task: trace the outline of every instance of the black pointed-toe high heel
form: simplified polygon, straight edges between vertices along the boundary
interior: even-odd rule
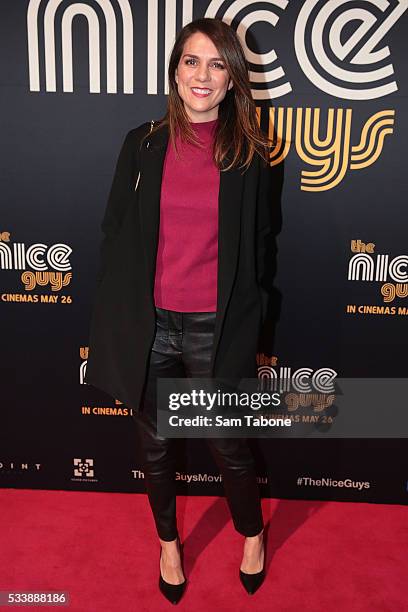
[[[263,582],[265,577],[265,569],[266,547],[265,539],[263,536],[264,554],[264,565],[261,571],[253,574],[249,574],[244,572],[240,569],[239,574],[241,582],[248,594],[253,594],[256,592]]]
[[[160,551],[159,568],[159,588],[163,595],[173,604],[177,604],[180,600],[184,592],[187,582],[186,578],[181,584],[173,584],[166,582],[163,578],[161,574],[160,566],[160,562],[162,551],[162,547]],[[183,568],[183,547],[180,543],[179,536],[178,539],[178,543],[180,552],[181,564]]]

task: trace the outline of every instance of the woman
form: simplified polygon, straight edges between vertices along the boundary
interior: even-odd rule
[[[132,408],[138,433],[148,496],[161,546],[159,584],[162,593],[175,604],[180,600],[186,585],[180,554],[181,547],[177,531],[174,450],[175,441],[156,434],[156,382],[158,377],[257,377],[256,354],[261,326],[266,314],[266,293],[261,285],[264,268],[265,237],[269,232],[272,189],[267,140],[259,128],[243,50],[233,29],[219,19],[200,18],[185,26],[176,39],[169,62],[169,91],[167,112],[162,121],[143,124],[127,134],[120,153],[102,226],[105,236],[102,244],[99,280],[91,324],[86,382],[104,390]],[[264,579],[263,520],[253,458],[245,439],[210,438],[208,444],[223,477],[224,486],[235,529],[245,538],[239,576],[246,591],[253,594]]]

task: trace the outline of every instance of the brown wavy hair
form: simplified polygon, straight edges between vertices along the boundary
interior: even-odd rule
[[[260,128],[255,104],[252,98],[248,73],[249,67],[237,34],[233,28],[218,18],[199,18],[184,26],[177,36],[169,59],[168,72],[169,91],[166,114],[153,126],[152,133],[167,125],[169,129],[169,137],[177,153],[175,136],[179,133],[183,141],[202,146],[190,125],[183,101],[178,92],[175,74],[187,39],[196,32],[201,32],[210,38],[224,62],[233,84],[219,105],[217,128],[214,135],[213,156],[214,163],[222,172],[241,164],[239,168],[248,168],[256,151],[269,164],[269,148],[272,142]],[[223,169],[222,165],[225,158],[231,154],[231,163]]]

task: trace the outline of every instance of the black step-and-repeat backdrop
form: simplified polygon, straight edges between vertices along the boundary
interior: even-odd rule
[[[83,382],[87,359],[89,325],[101,237],[100,226],[120,146],[128,129],[164,115],[167,94],[166,63],[176,32],[193,19],[204,16],[221,18],[237,30],[250,63],[252,88],[262,127],[276,138],[272,159],[278,181],[283,176],[281,233],[277,236],[278,264],[273,284],[276,325],[263,337],[259,357],[259,376],[279,379],[286,376],[312,383],[322,377],[407,377],[408,264],[406,185],[408,0],[225,0],[84,0],[3,0],[1,4],[1,206],[0,229],[1,334],[0,487],[143,492],[144,486],[135,434],[135,424],[126,406]],[[397,439],[251,439],[263,495],[293,498],[407,503],[406,431]],[[194,494],[222,494],[221,478],[203,439],[180,441],[179,491]],[[383,405],[383,419],[393,419],[393,405]]]

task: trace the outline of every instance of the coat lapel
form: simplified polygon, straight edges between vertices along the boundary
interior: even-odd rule
[[[217,297],[217,311],[211,369],[213,370],[215,362],[215,357],[234,280],[238,257],[240,234],[241,204],[244,178],[241,174],[241,170],[235,169],[220,172],[219,203]],[[139,211],[145,258],[145,265],[152,293],[154,288],[155,265],[159,233],[161,184],[165,157],[169,136],[169,129],[165,126],[145,140],[141,151],[140,162],[141,175],[139,189]]]

